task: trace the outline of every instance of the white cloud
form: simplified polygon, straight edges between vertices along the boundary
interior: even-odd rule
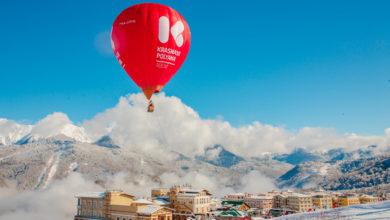
[[[0,144],[6,145],[11,144],[19,140],[26,135],[31,131],[32,127],[31,125],[25,125],[19,124],[11,120],[0,118]]]
[[[382,136],[362,136],[352,133],[338,134],[335,129],[327,128],[319,128],[305,127],[300,130],[295,136],[293,141],[290,144],[291,147],[303,147],[309,150],[314,150],[321,151],[328,150],[334,148],[343,148],[348,151],[356,150],[357,149],[371,145],[376,145],[381,149],[389,147],[390,143],[390,135]]]
[[[40,220],[59,219],[57,220],[66,219],[71,219],[76,213],[76,200],[74,196],[80,192],[99,191],[104,191],[104,189],[93,183],[84,179],[81,175],[82,174],[74,173],[65,179],[54,182],[46,190],[30,191],[22,192],[18,194],[6,195],[0,194],[0,220],[15,219],[27,219]],[[10,186],[11,190],[12,186]]]
[[[276,187],[271,179],[261,173],[257,171],[252,171],[245,175],[242,179],[242,184],[239,191],[242,192],[246,192],[256,194],[261,192],[266,193],[264,192],[269,192],[274,189],[276,189],[279,187]]]
[[[50,137],[59,134],[64,134],[80,141],[93,142],[105,135],[110,135],[118,145],[124,148],[130,148],[134,150],[142,150],[157,155],[166,154],[167,150],[172,150],[190,156],[203,154],[205,148],[219,144],[223,145],[226,149],[241,156],[260,156],[267,152],[285,153],[297,148],[303,148],[316,151],[323,151],[333,148],[343,148],[351,150],[370,145],[377,145],[382,149],[390,145],[390,128],[386,129],[383,136],[363,136],[351,133],[339,134],[333,128],[305,127],[297,131],[290,131],[281,126],[281,127],[264,124],[256,121],[244,126],[234,127],[220,117],[216,119],[202,119],[195,110],[184,104],[176,97],[168,97],[161,93],[153,97],[156,108],[155,113],[146,113],[147,102],[143,94],[133,94],[119,99],[119,103],[114,107],[96,115],[93,119],[86,121],[79,126],[74,125],[64,113],[52,113],[33,126],[29,125],[21,125],[5,119],[0,119],[0,141],[9,142],[11,136],[15,142],[16,137],[20,138],[31,130],[32,135],[38,137]]]
[[[114,55],[113,52],[111,45],[111,38],[110,31],[105,31],[96,35],[95,39],[94,40],[94,45],[96,49],[99,53],[100,54],[104,56],[112,56]]]
[[[56,113],[50,114],[40,121],[33,127],[31,131],[31,135],[36,138],[43,138],[52,137],[59,134],[63,134],[67,136],[71,137],[77,140],[86,142],[89,141],[84,131],[84,128],[76,126],[70,121],[66,114],[57,112]]]
[[[386,136],[361,136],[354,134],[339,134],[332,128],[321,128],[305,127],[297,132],[287,130],[283,127],[278,127],[257,122],[241,127],[233,127],[227,122],[220,119],[208,120],[200,118],[197,112],[184,104],[177,97],[167,97],[163,92],[153,98],[157,110],[152,114],[145,111],[147,103],[142,94],[134,94],[127,97],[121,97],[117,106],[97,115],[92,119],[83,123],[86,132],[92,140],[96,140],[102,136],[108,134],[121,146],[152,152],[158,154],[163,152],[167,149],[172,150],[188,155],[195,155],[202,154],[205,148],[219,143],[232,152],[242,156],[259,156],[266,152],[288,152],[298,147],[319,151],[332,148],[340,148],[355,149],[360,147],[374,144],[386,148],[390,142],[390,131],[386,130]]]

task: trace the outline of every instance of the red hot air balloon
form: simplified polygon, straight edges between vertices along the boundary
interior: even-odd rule
[[[188,25],[184,19],[178,12],[171,8],[164,5],[152,3],[145,3],[132,6],[121,12],[114,22],[111,34],[111,43],[116,57],[121,65],[127,73],[142,90],[149,101],[153,94],[159,92],[180,68],[184,61],[189,51],[191,37]]]

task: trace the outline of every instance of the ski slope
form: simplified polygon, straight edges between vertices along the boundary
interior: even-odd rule
[[[323,211],[319,211],[307,213],[302,213],[286,216],[279,217],[274,219],[287,220],[292,220],[315,219],[366,219],[375,220],[386,219],[390,219],[390,200],[388,201],[374,203],[364,204],[360,205],[337,208]]]

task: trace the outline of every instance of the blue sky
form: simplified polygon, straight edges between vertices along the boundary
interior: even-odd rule
[[[336,128],[339,132],[353,132],[361,134],[383,134],[384,129],[390,127],[390,1],[384,1],[233,1],[153,1],[171,6],[182,14],[190,26],[192,37],[191,49],[184,65],[163,90],[168,96],[177,96],[186,104],[193,108],[204,118],[220,117],[236,126],[244,125],[255,121],[275,125],[284,125],[287,129],[297,130],[305,126]],[[140,91],[123,70],[110,50],[108,34],[115,18],[125,8],[144,1],[79,1],[71,0],[62,2],[37,0],[33,1],[8,1],[0,6],[1,43],[0,60],[0,117],[31,124],[53,112],[65,112],[73,122],[81,122],[117,104],[120,96]]]

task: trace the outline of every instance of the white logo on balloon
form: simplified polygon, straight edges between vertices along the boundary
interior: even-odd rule
[[[165,43],[168,42],[169,36],[169,32],[170,26],[169,28],[170,23],[168,18],[165,16],[163,16],[159,18],[159,30],[158,37],[161,43]],[[177,21],[175,25],[173,25],[170,32],[171,32],[172,36],[175,40],[177,46],[180,47],[183,45],[184,41],[183,35],[182,34],[184,30],[184,26],[182,22],[181,21]]]

